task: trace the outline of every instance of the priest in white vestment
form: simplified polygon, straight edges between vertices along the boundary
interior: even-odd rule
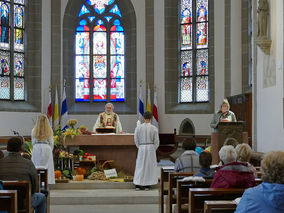
[[[154,185],[158,183],[157,168],[156,154],[156,150],[159,145],[159,137],[157,128],[151,124],[152,116],[151,112],[146,111],[144,114],[144,123],[137,126],[135,130],[134,137],[135,143],[138,149],[138,153],[136,161],[136,165],[133,183],[136,185],[136,190],[144,189],[149,190],[151,185]]]
[[[113,104],[111,103],[107,103],[105,106],[105,112],[99,114],[99,115],[93,128],[93,132],[97,133],[96,132],[96,129],[99,128],[114,128],[116,133],[122,133],[122,127],[120,122],[119,117],[116,113],[113,112],[114,108]]]

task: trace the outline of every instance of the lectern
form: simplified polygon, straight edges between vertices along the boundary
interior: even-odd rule
[[[217,127],[218,131],[211,134],[211,146],[212,160],[212,164],[218,164],[219,160],[219,155],[218,153],[224,142],[226,138],[230,137],[234,138],[240,143],[248,143],[248,134],[247,132],[243,132],[245,122],[241,121],[237,121],[239,122],[219,122],[218,126]]]

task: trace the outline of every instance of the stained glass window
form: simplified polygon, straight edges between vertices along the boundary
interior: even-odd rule
[[[78,24],[76,30],[76,51],[75,49],[76,57],[75,79],[76,91],[75,101],[79,102],[115,101],[125,101],[125,69],[124,65],[125,57],[125,38],[124,29],[121,20],[122,15],[119,8],[116,0],[85,0],[83,3],[78,16]]]
[[[180,103],[184,103],[209,102],[209,78],[210,72],[208,68],[208,7],[209,9],[208,0],[180,0],[180,17],[179,21],[180,25],[180,56],[179,89],[179,99]]]
[[[25,85],[24,58],[24,24],[25,4],[25,0],[13,0],[7,1],[0,0],[0,13],[1,17],[0,22],[0,61],[1,65],[0,80],[0,100],[25,100]]]

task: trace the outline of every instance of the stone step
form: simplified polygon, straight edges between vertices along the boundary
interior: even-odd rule
[[[53,185],[50,185],[50,189],[52,190],[65,189],[134,189],[135,187],[133,183],[134,182],[114,182],[104,181],[88,180],[86,179],[82,181],[70,181],[67,183],[57,183]],[[154,185],[153,188],[158,188],[158,183],[155,187]]]
[[[90,190],[84,189],[74,189],[64,190],[52,189],[50,192],[50,204],[53,205],[104,205],[108,204],[112,205],[131,204],[158,204],[159,200],[159,196],[158,189],[153,189],[149,191],[136,191],[133,189],[95,189]]]
[[[112,182],[104,181],[88,180],[86,179],[82,181],[70,181],[67,183],[57,183],[53,185],[49,185],[51,190],[56,189],[134,189],[134,186],[132,182]]]
[[[158,204],[146,204],[148,205],[142,204],[136,204],[134,205],[80,205],[82,206],[78,205],[77,206],[73,205],[52,205],[50,211],[50,212],[55,213],[79,213],[77,212],[84,213],[131,213],[135,212],[136,213],[146,213],[144,212],[151,213],[157,213],[159,210]]]

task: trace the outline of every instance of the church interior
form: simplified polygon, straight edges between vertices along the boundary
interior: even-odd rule
[[[195,138],[197,145],[203,148],[218,142],[218,131],[210,126],[213,117],[222,107],[222,101],[226,98],[231,106],[227,109],[235,113],[237,123],[224,131],[231,136],[238,134],[239,142],[248,143],[255,155],[276,151],[284,151],[284,77],[283,72],[284,54],[283,50],[284,4],[282,0],[93,0],[0,0],[1,19],[0,26],[0,58],[1,62],[0,85],[0,148],[5,150],[8,139],[16,134],[30,139],[32,131],[40,114],[47,115],[55,132],[61,121],[61,128],[67,124],[67,120],[63,120],[63,114],[76,121],[76,128],[83,126],[88,134],[92,133],[95,123],[99,121],[101,112],[105,111],[106,104],[111,102],[113,111],[118,115],[122,130],[116,133],[127,136],[109,142],[108,136],[95,139],[102,153],[109,151],[108,160],[116,153],[121,156],[121,164],[131,167],[129,174],[134,175],[137,150],[134,143],[133,135],[143,112],[151,110],[160,138],[160,145],[174,134],[177,147],[166,160],[158,154],[159,184],[149,191],[136,192],[132,183],[114,183],[102,185],[96,182],[75,182],[68,186],[64,182],[49,187],[48,212],[134,212],[152,212],[169,213],[175,209],[175,201],[169,200],[161,187],[162,177],[167,170],[160,171],[163,166],[171,167],[182,152],[182,141],[187,138]],[[91,145],[94,140],[79,139],[88,148],[88,152],[92,153]],[[219,146],[214,151],[213,162],[218,163]],[[69,145],[73,147],[77,144],[69,138],[64,143],[65,147]],[[117,148],[119,143],[124,144],[128,148]],[[103,145],[110,146],[104,151]],[[232,132],[235,127],[237,132]]]

